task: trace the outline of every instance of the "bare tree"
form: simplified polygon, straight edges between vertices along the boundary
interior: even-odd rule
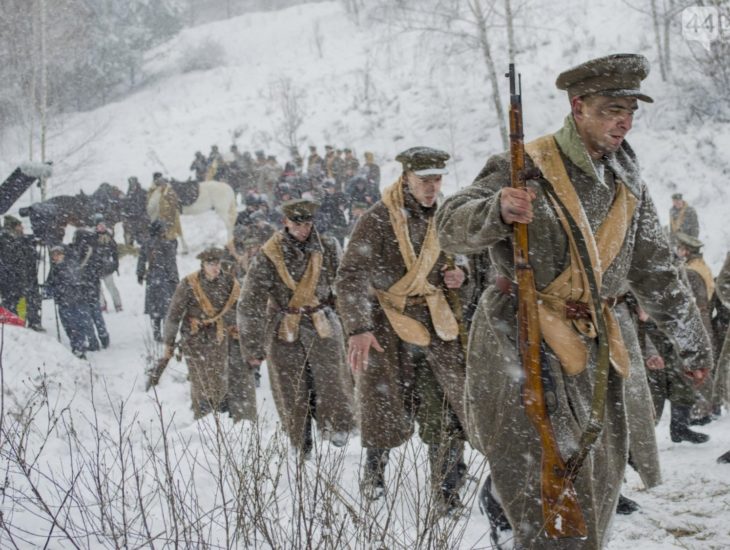
[[[305,109],[304,102],[306,95],[304,91],[296,86],[290,77],[281,77],[270,85],[269,97],[277,106],[281,117],[279,123],[274,130],[275,138],[278,143],[290,150],[299,146],[299,131],[304,121],[304,113]]]
[[[494,116],[498,125],[503,148],[508,148],[508,136],[506,124],[506,114],[502,104],[499,82],[503,71],[497,69],[493,50],[498,42],[496,30],[503,24],[502,17],[495,9],[496,0],[420,0],[420,2],[382,2],[371,11],[371,17],[377,21],[394,21],[402,30],[432,34],[439,34],[456,39],[466,50],[479,52],[491,87],[491,100],[494,110]],[[514,13],[510,7],[511,19]]]

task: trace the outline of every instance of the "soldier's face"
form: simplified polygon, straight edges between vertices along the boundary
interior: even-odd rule
[[[303,242],[308,239],[311,233],[313,225],[312,221],[300,222],[295,222],[285,217],[285,226],[290,235],[298,241]]]
[[[406,180],[411,193],[418,203],[427,208],[431,207],[436,203],[441,189],[442,179],[442,175],[418,176],[414,172],[407,172]]]
[[[205,276],[210,280],[217,278],[220,274],[221,268],[220,262],[216,261],[203,261],[203,268]]]
[[[592,159],[598,159],[618,150],[632,126],[634,113],[638,108],[638,102],[636,98],[630,97],[611,97],[595,95],[596,96],[578,97],[572,99],[572,110],[578,131]]]

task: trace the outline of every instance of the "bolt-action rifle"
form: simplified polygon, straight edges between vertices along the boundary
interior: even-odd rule
[[[523,401],[526,413],[539,435],[542,450],[541,469],[541,496],[545,531],[550,538],[586,537],[587,533],[585,521],[573,484],[574,472],[568,468],[560,453],[545,402],[541,372],[541,335],[537,307],[537,295],[532,267],[529,263],[528,225],[521,223],[514,223],[513,245],[518,304],[517,318],[519,351],[524,372]],[[522,188],[526,186],[522,115],[521,82],[516,82],[514,63],[510,64],[507,76],[510,81],[510,136],[511,182],[513,188]]]

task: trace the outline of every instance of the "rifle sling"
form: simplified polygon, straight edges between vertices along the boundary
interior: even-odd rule
[[[608,331],[605,319],[602,312],[602,306],[597,282],[586,243],[582,233],[577,223],[549,183],[541,177],[539,180],[545,193],[549,195],[562,210],[568,223],[586,274],[595,313],[595,319],[598,347],[596,371],[590,418],[587,426],[582,434],[579,448],[566,462],[566,474],[574,480],[592,446],[603,428],[610,361]]]

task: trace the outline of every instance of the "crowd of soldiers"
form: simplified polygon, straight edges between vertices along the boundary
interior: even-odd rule
[[[427,446],[435,514],[456,514],[462,507],[459,493],[468,476],[463,454],[466,441],[489,459],[491,474],[479,495],[494,531],[512,529],[519,547],[547,547],[552,543],[541,498],[541,440],[524,413],[516,324],[518,292],[515,285],[512,234],[514,224],[528,224],[542,342],[541,367],[547,410],[561,450],[568,455],[586,445],[585,427],[600,427],[586,448],[586,460],[571,478],[584,517],[560,547],[602,548],[608,540],[612,514],[634,512],[639,505],[619,495],[626,464],[633,465],[648,488],[661,482],[654,427],[667,400],[671,405],[670,439],[702,445],[710,436],[690,428],[717,419],[728,399],[730,255],[716,279],[702,258],[697,214],[675,193],[667,232],[660,225],[625,138],[639,101],[652,102],[639,88],[649,66],[642,56],[624,54],[593,60],[560,74],[556,85],[569,94],[571,114],[560,131],[525,145],[532,187],[511,188],[509,155],[493,155],[472,185],[440,203],[440,189],[450,155],[428,147],[412,147],[396,156],[402,167],[399,179],[380,190],[379,170],[368,152],[362,167],[348,148],[342,155],[329,145],[323,158],[312,145],[306,161],[297,154],[281,169],[274,156],[240,154],[234,145],[227,159],[214,147],[207,158],[198,152],[191,168],[199,181],[228,180],[244,198],[232,240],[223,247],[209,247],[198,255],[200,269],[178,279],[174,222],[160,214],[164,208],[176,209],[175,196],[159,173],[146,193],[130,178],[150,222],[138,259],[137,280],[146,287],[145,311],[153,320],[154,338],[164,344],[163,363],[149,375],[154,386],[177,348],[186,357],[194,416],[227,412],[236,420],[255,420],[259,368],[266,360],[273,397],[284,430],[302,460],[313,455],[316,432],[333,446],[344,446],[357,426],[365,453],[361,483],[362,497],[376,500],[387,494],[386,468],[391,451],[417,434]],[[93,231],[81,232],[70,248],[52,248],[53,268],[43,291],[55,298],[75,354],[94,347],[96,329],[103,347],[109,343],[99,312],[100,282],[114,265],[100,252],[110,235],[100,219]]]

